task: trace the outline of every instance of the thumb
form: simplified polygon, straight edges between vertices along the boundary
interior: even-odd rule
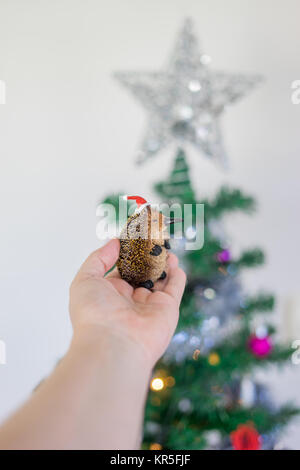
[[[120,243],[118,239],[112,239],[105,245],[99,249],[93,252],[85,261],[81,267],[76,277],[77,279],[93,277],[97,277],[102,278],[106,272],[112,268],[116,262],[119,256],[120,247]]]

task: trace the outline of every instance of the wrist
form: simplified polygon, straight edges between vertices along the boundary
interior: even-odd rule
[[[132,339],[125,337],[120,333],[106,326],[94,324],[95,325],[81,325],[75,328],[71,345],[71,350],[75,350],[91,354],[94,359],[103,362],[104,358],[108,358],[118,361],[120,365],[124,362],[129,363],[133,363],[136,367],[140,366],[149,376],[154,365],[151,360],[144,347]]]

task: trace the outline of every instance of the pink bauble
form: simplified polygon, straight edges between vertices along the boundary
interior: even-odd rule
[[[227,249],[225,249],[223,250],[217,254],[217,258],[220,263],[228,263],[231,259],[231,254],[229,250]]]
[[[263,338],[258,338],[257,336],[253,335],[252,335],[249,340],[249,347],[252,353],[257,356],[260,357],[264,357],[268,355],[271,352],[272,348],[272,343],[270,337],[267,336]]]

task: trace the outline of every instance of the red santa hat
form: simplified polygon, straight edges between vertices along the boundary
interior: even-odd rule
[[[136,202],[137,206],[137,208],[135,212],[141,212],[145,207],[151,205],[145,199],[139,196],[126,196],[128,195],[124,196],[124,199],[129,200],[133,200]]]
[[[138,207],[140,207],[142,205],[147,204],[147,201],[143,198],[139,196],[125,196],[127,200],[135,200]]]

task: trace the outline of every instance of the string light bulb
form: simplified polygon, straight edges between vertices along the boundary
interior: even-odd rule
[[[150,387],[153,391],[161,391],[164,387],[165,385],[163,379],[161,378],[155,377],[157,378],[153,378],[151,382]]]
[[[220,362],[220,358],[219,354],[215,353],[217,352],[213,352],[209,354],[208,359],[208,363],[212,366],[217,366]]]
[[[161,444],[157,443],[152,443],[149,448],[149,450],[161,450],[162,448]]]
[[[174,377],[170,376],[168,376],[165,381],[166,386],[169,387],[173,387],[175,385],[175,381]]]
[[[203,293],[204,297],[209,300],[213,300],[215,298],[216,294],[215,290],[211,288],[206,288]]]

